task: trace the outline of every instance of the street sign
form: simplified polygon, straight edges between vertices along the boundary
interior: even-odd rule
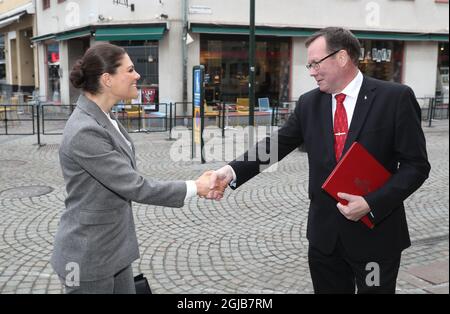
[[[122,5],[126,6],[126,7],[130,6],[128,4],[128,0],[113,0],[113,4]]]
[[[195,148],[199,143],[201,147],[201,157],[202,163],[204,163],[203,148],[204,144],[202,135],[204,126],[204,67],[205,66],[199,65],[193,67],[193,89],[192,94],[193,102],[193,108],[192,112],[193,114],[193,126],[192,130],[193,134],[192,153],[193,158],[195,155]]]

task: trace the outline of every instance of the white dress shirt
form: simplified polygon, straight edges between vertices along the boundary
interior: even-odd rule
[[[354,79],[338,94],[342,93],[346,95],[344,102],[344,106],[346,111],[348,124],[348,128],[350,128],[351,120],[353,115],[357,100],[359,92],[361,88],[363,80],[363,75],[358,69],[358,72]],[[335,96],[339,93],[334,93],[336,94],[332,94],[332,120],[334,125],[334,117],[336,109],[336,101]]]
[[[133,151],[131,143],[127,140],[120,130],[118,126],[118,125],[117,121],[111,118],[109,113],[106,113],[104,112],[108,119],[118,132],[122,137],[129,147],[131,151]]]

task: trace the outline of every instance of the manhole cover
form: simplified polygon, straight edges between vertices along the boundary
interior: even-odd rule
[[[5,190],[1,192],[0,193],[0,198],[22,198],[35,197],[45,195],[52,192],[54,189],[50,187],[46,186],[24,186],[22,187],[18,187]]]
[[[25,161],[15,160],[0,160],[0,168],[10,169],[13,168],[22,166],[26,164],[26,162]]]

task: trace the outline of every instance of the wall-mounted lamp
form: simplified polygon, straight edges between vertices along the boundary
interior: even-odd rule
[[[108,22],[113,20],[114,19],[110,16],[108,17],[106,17],[101,14],[99,14],[98,17],[98,21],[103,22]]]

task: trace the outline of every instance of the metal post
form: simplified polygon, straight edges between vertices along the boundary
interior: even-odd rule
[[[252,127],[254,126],[254,119],[255,97],[255,50],[256,46],[255,41],[255,0],[250,0],[250,27],[249,50],[249,126]]]
[[[41,121],[42,123],[42,134],[45,134],[45,112],[44,107],[47,105],[40,105],[39,107],[41,110],[41,114],[42,114],[40,122]]]
[[[5,129],[5,135],[8,135],[8,126],[7,128],[8,120],[8,113],[6,109],[6,105],[4,105],[4,113]]]
[[[176,117],[177,115],[177,104],[175,101],[174,106],[175,106],[174,111],[174,118],[173,127],[176,127],[177,121]]]
[[[36,117],[37,121],[37,145],[40,147],[46,145],[41,143],[40,134],[40,111],[41,105],[39,99],[38,99],[36,103],[36,107],[37,113]]]
[[[275,112],[276,105],[275,103],[272,107],[272,111],[271,122],[271,126],[275,126],[275,118],[276,110]]]
[[[188,108],[187,100],[188,96],[187,86],[188,76],[188,72],[187,65],[188,67],[187,46],[186,42],[188,33],[188,16],[189,0],[182,0],[182,28],[183,26],[182,33],[182,63],[183,79],[182,83],[183,111],[186,115]]]
[[[191,140],[191,159],[195,159],[194,158],[196,155],[196,147],[194,137],[194,120],[195,118],[194,113],[194,109],[192,112],[192,123]]]
[[[173,121],[172,122],[173,117],[173,113],[172,108],[173,104],[171,101],[169,104],[170,108],[169,109],[169,139],[167,140],[175,140],[172,137]]]
[[[275,125],[277,126],[279,121],[278,118],[279,120],[279,113],[280,103],[278,100],[276,107],[275,111],[276,111],[275,115],[275,119],[274,124]]]
[[[225,136],[225,106],[226,106],[225,102],[222,102],[221,115],[222,115],[221,118],[222,135],[222,138],[226,137]]]
[[[168,118],[169,120],[168,113],[168,105],[167,103],[163,105],[165,105],[164,125],[165,131],[169,130],[168,129]]]
[[[141,130],[141,104],[138,104],[138,131],[140,134]]]
[[[35,107],[33,104],[31,107],[32,118],[31,121],[32,119],[33,135],[35,134],[35,118],[34,120],[35,115],[34,113]]]
[[[432,123],[432,119],[434,114],[434,108],[435,98],[433,97],[434,98],[430,98],[429,113],[429,123],[428,127],[431,127]]]

